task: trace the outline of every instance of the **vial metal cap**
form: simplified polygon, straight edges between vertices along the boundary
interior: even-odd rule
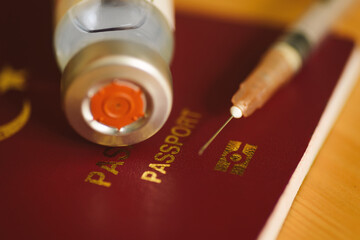
[[[72,58],[65,69],[61,83],[62,101],[65,114],[71,126],[83,137],[95,143],[108,146],[124,146],[134,144],[147,139],[156,133],[163,125],[170,114],[172,103],[172,85],[171,74],[167,63],[153,50],[140,44],[116,40],[118,41],[105,41],[93,44],[83,49]],[[107,91],[111,87],[110,98],[104,98],[105,112],[111,108],[110,118],[114,115],[122,117],[124,109],[120,109],[118,114],[113,114],[118,104],[127,99],[127,95],[122,95],[121,89],[126,90],[128,95],[132,91],[136,92],[136,102],[142,102],[138,111],[143,112],[131,121],[124,123],[116,123],[116,119],[104,120],[98,118],[99,114],[92,105],[94,101],[102,101],[100,96],[102,91]],[[128,109],[133,101],[125,104]],[[120,92],[112,94],[116,87]],[[97,108],[103,108],[99,102]]]

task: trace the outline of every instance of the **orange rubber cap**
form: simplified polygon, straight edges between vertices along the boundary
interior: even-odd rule
[[[124,85],[120,83],[112,83],[100,89],[91,99],[90,107],[94,120],[95,120],[108,126],[117,128],[119,129],[132,123],[144,116],[144,104],[142,96],[143,94],[140,89],[136,90],[131,87]]]

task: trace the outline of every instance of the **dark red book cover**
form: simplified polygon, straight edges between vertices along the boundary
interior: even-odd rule
[[[24,1],[21,8],[17,2],[7,1],[0,18],[2,33],[0,44],[0,160],[1,177],[0,186],[2,196],[0,200],[0,239],[254,239],[260,234],[308,147],[309,142],[353,49],[353,42],[331,36],[314,52],[300,73],[270,100],[265,107],[248,118],[232,121],[215,140],[201,157],[197,155],[198,150],[229,116],[230,99],[240,83],[253,68],[263,53],[281,33],[281,29],[274,29],[248,22],[227,22],[214,19],[183,15],[177,17],[175,57],[172,66],[174,89],[174,103],[171,115],[166,124],[154,137],[142,143],[127,147],[113,148],[98,146],[83,139],[74,132],[66,121],[60,105],[60,73],[56,65],[51,43],[52,25],[51,7],[49,2]]]

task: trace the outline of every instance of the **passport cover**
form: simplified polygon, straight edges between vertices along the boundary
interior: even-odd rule
[[[174,90],[174,102],[171,115],[164,127],[150,140],[128,147],[112,148],[95,145],[79,137],[68,124],[61,109],[59,87],[60,74],[55,63],[51,41],[51,7],[49,2],[24,2],[20,9],[15,1],[8,2],[0,18],[2,33],[0,40],[0,130],[1,208],[0,239],[231,239],[271,238],[275,236],[310,165],[336,114],[334,110],[318,127],[329,125],[316,140],[312,137],[327,104],[353,50],[353,42],[333,36],[328,37],[314,53],[299,74],[261,109],[248,118],[232,121],[200,157],[197,151],[229,117],[230,98],[240,83],[256,64],[262,54],[281,33],[281,29],[276,29],[245,21],[236,23],[181,14],[177,16],[176,51],[172,66]],[[344,101],[347,90],[338,93],[336,103]],[[351,78],[345,79],[351,85]]]

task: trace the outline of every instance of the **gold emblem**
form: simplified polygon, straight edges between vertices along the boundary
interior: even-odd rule
[[[257,148],[257,146],[247,144],[246,143],[240,154],[239,150],[241,146],[242,142],[230,140],[215,167],[215,170],[218,171],[227,172],[229,169],[231,165],[233,165],[231,168],[230,173],[232,174],[239,175],[243,175],[251,160]]]
[[[14,90],[23,91],[25,90],[26,80],[26,75],[25,71],[19,70],[15,70],[10,67],[4,67],[0,73],[0,94],[3,94],[10,90]],[[28,121],[30,117],[31,111],[31,104],[29,100],[25,100],[21,111],[18,116],[8,123],[4,124],[5,125],[0,125],[0,141],[4,140],[12,136],[23,128]]]

